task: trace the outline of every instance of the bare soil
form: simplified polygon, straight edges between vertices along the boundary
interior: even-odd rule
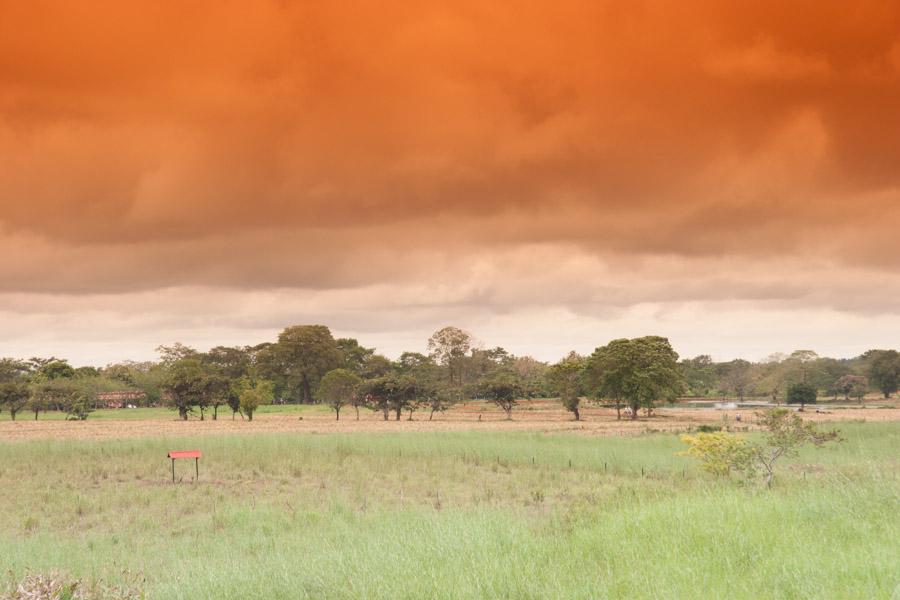
[[[344,410],[340,422],[328,414],[307,414],[302,417],[283,414],[259,414],[251,421],[230,419],[180,421],[176,417],[140,420],[90,420],[84,421],[40,420],[0,421],[0,441],[20,441],[45,439],[64,440],[98,440],[143,437],[162,437],[279,432],[314,433],[358,432],[502,431],[569,432],[598,436],[637,435],[660,431],[677,432],[688,431],[700,425],[726,425],[735,430],[754,430],[755,417],[752,410],[718,410],[707,408],[658,408],[650,418],[642,415],[636,420],[627,419],[617,420],[615,410],[588,406],[581,410],[582,420],[577,421],[556,402],[548,400],[534,400],[521,403],[513,412],[513,421],[506,420],[503,412],[478,402],[461,404],[429,421],[427,413],[416,412],[410,422],[405,412],[400,421],[383,421],[381,413],[362,412],[358,421],[351,410]],[[840,407],[820,405],[818,414],[815,407],[807,408],[803,418],[821,422],[854,420],[861,421],[900,421],[900,408]],[[736,413],[742,413],[742,422],[736,422]]]

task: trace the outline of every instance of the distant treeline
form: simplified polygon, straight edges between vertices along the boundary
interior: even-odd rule
[[[0,407],[15,417],[18,412],[65,411],[73,418],[84,419],[92,409],[104,405],[105,392],[137,392],[128,403],[147,406],[170,405],[186,420],[191,412],[216,419],[220,406],[251,419],[256,406],[267,403],[327,403],[335,409],[337,418],[343,406],[372,409],[399,419],[403,411],[426,410],[432,415],[466,399],[492,400],[510,416],[518,399],[557,396],[578,420],[580,403],[586,398],[607,402],[635,419],[640,408],[650,412],[656,403],[684,397],[764,397],[776,402],[820,396],[860,400],[871,391],[888,397],[897,391],[900,380],[900,355],[894,350],[871,350],[853,359],[824,358],[809,350],[773,355],[758,363],[740,359],[718,363],[705,355],[680,360],[666,338],[656,336],[614,340],[585,356],[572,352],[554,364],[512,354],[501,347],[483,348],[470,333],[455,327],[444,327],[427,339],[427,353],[406,352],[393,361],[350,338],[334,338],[327,326],[301,325],[286,328],[275,341],[247,347],[215,347],[204,353],[179,343],[159,347],[159,361],[114,363],[102,368],[75,368],[59,358],[0,359]]]

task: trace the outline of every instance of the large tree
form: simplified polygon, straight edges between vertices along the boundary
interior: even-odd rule
[[[451,384],[463,385],[464,381],[463,364],[469,352],[474,347],[475,341],[471,334],[457,327],[447,326],[435,332],[428,340],[427,347],[429,354],[437,363],[447,368],[448,379]]]
[[[586,379],[601,397],[611,398],[617,401],[624,401],[630,406],[632,419],[636,419],[640,408],[646,408],[649,414],[657,401],[664,399],[674,400],[684,390],[684,380],[677,363],[679,357],[665,337],[647,336],[633,339],[617,339],[602,347],[596,349],[588,361]]]
[[[173,408],[177,410],[181,419],[186,421],[193,407],[203,402],[203,397],[206,392],[205,388],[206,382],[204,371],[200,360],[196,358],[181,358],[168,365],[165,379],[162,385],[167,403]]]
[[[900,354],[895,350],[870,350],[863,355],[868,364],[868,371],[869,381],[888,398],[897,391],[900,384]]]
[[[336,343],[328,327],[320,325],[299,325],[286,328],[279,336],[276,350],[279,366],[283,369],[289,394],[301,402],[306,403],[313,402],[320,380],[327,372],[345,365],[345,357]]]

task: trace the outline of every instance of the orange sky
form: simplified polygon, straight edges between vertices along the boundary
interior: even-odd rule
[[[874,346],[897,346],[900,328],[900,5],[896,2],[447,2],[152,2],[0,0],[0,355],[65,354],[78,364],[149,356],[159,342],[256,344],[290,323],[321,322],[390,354],[422,347],[429,332],[449,322],[468,328],[489,344],[553,360],[572,348],[585,352],[615,336],[667,334],[681,353],[754,358],[803,346],[845,357]]]

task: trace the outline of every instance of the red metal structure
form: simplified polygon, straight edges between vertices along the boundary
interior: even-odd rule
[[[195,480],[199,480],[199,458],[203,456],[200,450],[188,450],[186,451],[171,451],[166,455],[171,459],[172,467],[172,481],[175,482],[175,459],[192,458],[195,460]]]

